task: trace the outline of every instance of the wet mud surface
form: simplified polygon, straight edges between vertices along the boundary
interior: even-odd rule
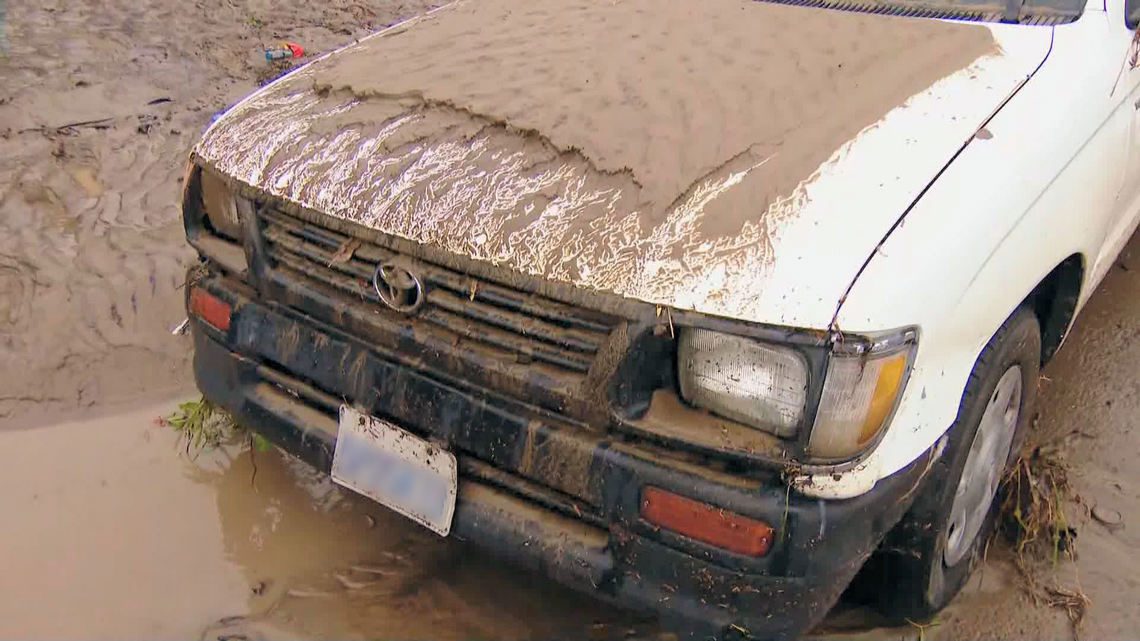
[[[250,638],[616,638],[637,620],[534,576],[510,571],[452,539],[444,539],[337,486],[302,463],[273,450],[260,452],[243,443],[190,458],[170,428],[154,424],[154,418],[172,411],[174,403],[159,403],[97,418],[4,433],[0,465],[6,511],[0,581],[0,638],[213,638],[243,634]]]
[[[39,422],[77,409],[131,399],[141,392],[161,394],[190,386],[188,341],[171,340],[170,329],[183,319],[181,282],[194,257],[183,238],[179,204],[183,168],[190,149],[212,117],[280,69],[265,62],[262,50],[288,38],[319,54],[426,9],[430,2],[335,2],[309,6],[271,0],[174,2],[168,0],[7,3],[3,26],[8,46],[0,55],[0,418]]]
[[[153,422],[192,394],[189,340],[169,333],[184,316],[180,281],[193,256],[183,241],[177,201],[184,158],[211,115],[271,75],[260,50],[285,37],[321,52],[428,7],[424,2],[332,2],[320,7],[262,0],[244,2],[151,0],[144,2],[8,3],[5,19],[7,52],[0,55],[0,486],[5,487],[0,500],[0,637],[7,638],[532,638],[622,638],[628,630],[653,633],[653,625],[485,557],[458,541],[443,539],[336,487],[287,456],[237,445],[190,460],[170,429]],[[1133,461],[1139,449],[1140,363],[1140,242],[1134,240],[1079,319],[1069,341],[1042,374],[1037,440],[1062,447],[1083,502],[1069,511],[1078,535],[1078,559],[1058,564],[1057,577],[1092,599],[1080,638],[1129,638],[1139,629],[1140,470]],[[1064,612],[1033,601],[1022,588],[1007,548],[995,542],[985,566],[924,638],[1072,638]],[[859,631],[856,638],[918,638],[917,628]],[[1124,526],[1111,530],[1090,515],[1094,507],[1120,512]],[[831,622],[866,626],[857,612]]]

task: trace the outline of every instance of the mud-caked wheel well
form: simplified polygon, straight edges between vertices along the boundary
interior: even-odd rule
[[[1042,341],[1042,364],[1048,362],[1058,349],[1071,323],[1081,289],[1084,271],[1083,256],[1074,253],[1056,266],[1033,290],[1025,300],[1036,316],[1040,325]]]

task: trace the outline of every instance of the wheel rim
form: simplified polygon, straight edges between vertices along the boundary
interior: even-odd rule
[[[944,561],[947,566],[953,566],[961,560],[972,545],[988,515],[1008,457],[1021,410],[1022,378],[1020,366],[1015,365],[1006,370],[999,380],[984,411],[965,463],[951,508]]]

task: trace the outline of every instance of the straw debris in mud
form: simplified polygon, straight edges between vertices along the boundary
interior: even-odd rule
[[[1065,558],[1075,561],[1077,532],[1066,512],[1066,506],[1082,505],[1081,500],[1069,483],[1068,463],[1058,442],[1029,447],[1004,478],[1004,497],[1002,505],[1002,528],[1015,547],[1015,564],[1021,574],[1024,588],[1035,603],[1063,609],[1072,623],[1074,634],[1078,633],[1090,601],[1080,588],[1078,578],[1073,586],[1063,586],[1057,576],[1058,563]]]

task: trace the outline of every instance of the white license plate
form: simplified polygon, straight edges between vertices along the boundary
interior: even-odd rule
[[[335,482],[372,499],[444,536],[449,533],[454,512],[457,488],[457,463],[453,454],[390,423],[343,405],[340,409],[339,428],[334,453],[331,476]]]

